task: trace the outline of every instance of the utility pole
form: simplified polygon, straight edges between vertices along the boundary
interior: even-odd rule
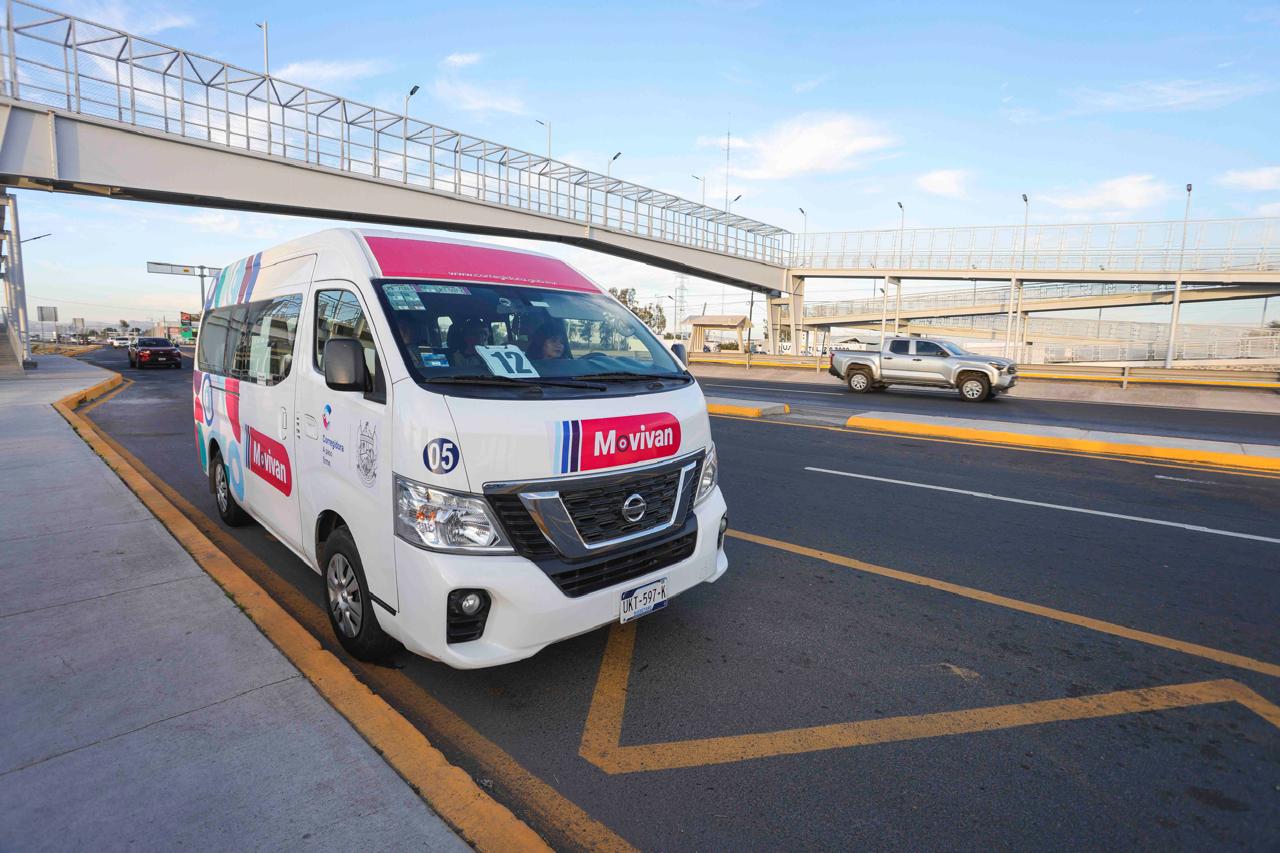
[[[1186,187],[1186,202],[1184,210],[1184,218],[1177,276],[1175,280],[1175,285],[1166,355],[1164,365],[1165,369],[1172,368],[1174,359],[1177,327],[1179,317],[1185,252],[1191,202],[1192,184],[1188,183]]]

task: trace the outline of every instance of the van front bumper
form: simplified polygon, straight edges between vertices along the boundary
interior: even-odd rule
[[[727,569],[727,559],[719,544],[719,525],[727,510],[718,486],[715,492],[692,511],[697,519],[697,538],[693,553],[683,561],[581,597],[568,598],[535,563],[519,555],[481,556],[445,554],[419,549],[397,538],[394,545],[400,610],[394,616],[381,609],[377,611],[380,624],[410,651],[457,668],[481,668],[528,658],[547,646],[619,620],[621,593],[666,577],[668,600],[700,583],[716,581]],[[449,592],[459,589],[483,589],[492,600],[482,636],[476,640],[451,644],[446,641],[446,603]]]

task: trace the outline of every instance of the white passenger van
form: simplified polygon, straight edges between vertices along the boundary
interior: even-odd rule
[[[462,668],[491,666],[528,657],[553,642],[661,609],[672,596],[725,573],[726,506],[717,484],[717,462],[703,394],[679,360],[624,306],[566,263],[538,253],[392,232],[326,230],[224,267],[208,298],[198,339],[193,398],[196,443],[220,516],[230,526],[255,519],[323,576],[331,623],[343,647],[362,660],[384,656],[400,643],[411,651]]]

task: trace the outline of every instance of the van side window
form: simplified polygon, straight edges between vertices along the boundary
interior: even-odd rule
[[[890,352],[894,354],[905,355],[909,352],[910,341],[904,340],[894,340],[890,342]]]
[[[314,362],[318,370],[323,371],[323,353],[325,343],[331,338],[343,337],[356,339],[363,346],[370,386],[366,392],[366,397],[375,400],[385,400],[385,386],[369,322],[354,293],[342,290],[324,290],[317,293],[314,347]]]
[[[916,341],[916,355],[923,356],[941,356],[945,357],[948,354],[938,344],[928,341]]]
[[[273,385],[288,378],[302,299],[301,293],[251,303],[226,306],[208,311],[201,329],[198,344],[197,366],[202,371],[267,385]]]

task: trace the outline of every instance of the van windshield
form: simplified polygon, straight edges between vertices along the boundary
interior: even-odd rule
[[[667,349],[636,316],[604,293],[498,284],[379,281],[379,294],[405,361],[418,380],[435,390],[455,393],[465,385],[468,396],[505,396],[525,385],[537,386],[557,394],[598,394],[624,383],[628,394],[645,390],[642,381],[670,387],[664,380],[688,383],[689,376]]]

